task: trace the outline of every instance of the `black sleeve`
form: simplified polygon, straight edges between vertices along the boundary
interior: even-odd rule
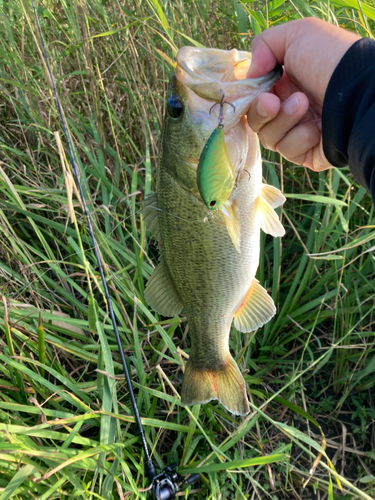
[[[371,192],[373,202],[375,206],[375,40],[364,38],[353,44],[343,57],[334,72],[328,85],[324,100],[322,115],[322,128],[323,148],[325,156],[332,165],[339,167],[348,165],[356,181],[365,187]]]

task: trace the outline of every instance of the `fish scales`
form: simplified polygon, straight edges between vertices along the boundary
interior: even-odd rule
[[[228,87],[219,80],[211,81],[216,58],[220,69],[219,76],[234,80],[231,66],[240,64],[245,53],[248,62],[249,53],[200,49],[199,56],[203,51],[210,71],[207,82],[202,82],[203,67],[199,69],[199,86],[195,85],[194,72],[184,79],[184,74],[189,72],[188,64],[196,65],[197,49],[191,48],[190,61],[185,48],[179,53],[176,73],[171,80],[167,109],[162,131],[161,152],[158,164],[156,194],[147,200],[143,211],[146,223],[158,241],[160,261],[146,288],[145,296],[148,304],[164,316],[174,316],[183,311],[187,319],[191,341],[191,349],[184,376],[181,394],[183,404],[197,404],[217,399],[233,414],[246,415],[249,410],[245,383],[238,367],[229,351],[229,335],[233,317],[237,328],[242,331],[251,331],[261,326],[273,316],[275,309],[271,298],[254,278],[259,263],[260,227],[275,235],[281,235],[283,230],[273,209],[285,200],[279,191],[263,184],[259,142],[243,117],[256,93],[270,88],[280,76],[280,72],[257,80],[245,80],[245,85]],[[218,210],[209,211],[201,198],[197,185],[197,163],[206,142],[217,124],[217,119],[208,112],[212,104],[214,84],[218,84],[236,106],[237,116],[225,114],[224,127],[228,124],[225,141],[237,178],[235,187],[226,203],[227,216]]]

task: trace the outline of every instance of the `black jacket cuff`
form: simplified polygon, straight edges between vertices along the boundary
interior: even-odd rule
[[[339,167],[348,165],[356,181],[371,191],[375,203],[375,41],[365,38],[353,44],[345,54],[336,68],[328,85],[324,100],[322,115],[322,132],[324,153],[328,161],[333,165]]]

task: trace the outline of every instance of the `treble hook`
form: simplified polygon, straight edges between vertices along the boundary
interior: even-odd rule
[[[236,109],[235,106],[231,103],[227,101],[224,101],[225,96],[223,94],[221,99],[220,102],[215,103],[210,109],[209,112],[210,115],[212,110],[216,105],[220,104],[220,110],[218,120],[218,128],[222,128],[224,127],[223,122],[224,117],[223,108],[224,104],[227,104],[231,106],[235,113]],[[220,89],[220,93],[222,92]]]

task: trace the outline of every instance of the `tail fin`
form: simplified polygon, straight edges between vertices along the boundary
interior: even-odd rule
[[[181,401],[183,405],[189,405],[206,403],[212,400],[219,400],[224,407],[228,409],[232,414],[245,416],[249,413],[249,407],[246,392],[245,382],[235,361],[229,356],[228,362],[225,368],[211,371],[198,369],[189,359],[186,366],[182,387],[181,396]]]

